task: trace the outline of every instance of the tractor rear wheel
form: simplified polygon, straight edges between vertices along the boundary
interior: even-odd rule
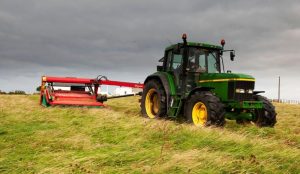
[[[257,110],[255,110],[255,113],[256,117],[253,121],[257,126],[262,127],[273,127],[276,123],[276,117],[277,113],[275,112],[275,108],[271,102],[265,97],[259,95],[255,95],[254,98],[254,99],[258,101],[262,101],[263,103],[263,109]]]
[[[150,80],[145,84],[142,97],[141,103],[141,107],[142,115],[146,117],[152,118],[156,118],[165,116],[166,114],[166,104],[165,99],[166,101],[166,96],[165,91],[162,85],[156,80]]]
[[[224,119],[225,111],[223,105],[220,101],[219,98],[212,94],[211,92],[207,91],[200,91],[202,92],[197,92],[190,97],[185,103],[184,111],[188,122],[193,123],[197,126],[212,126],[210,125],[219,126],[224,126],[225,122],[225,117]]]

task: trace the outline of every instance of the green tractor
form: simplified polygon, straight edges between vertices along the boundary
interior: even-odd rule
[[[163,117],[176,118],[183,115],[189,123],[193,123],[197,126],[224,126],[225,119],[236,120],[237,123],[248,123],[252,122],[261,127],[273,127],[276,122],[276,115],[275,108],[268,99],[258,94],[264,91],[254,91],[255,79],[250,75],[231,73],[231,71],[225,72],[223,60],[222,56],[224,52],[230,52],[230,57],[233,62],[235,55],[235,50],[224,50],[225,40],[221,40],[221,46],[202,43],[187,42],[186,34],[182,34],[183,43],[174,44],[166,48],[164,57],[159,60],[163,66],[157,66],[157,72],[147,77],[144,83],[144,87],[141,102],[141,110],[143,115],[150,118],[159,118]]]

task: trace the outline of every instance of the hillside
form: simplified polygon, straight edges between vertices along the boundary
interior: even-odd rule
[[[300,105],[292,105],[276,104],[278,115],[278,122],[275,128],[258,128],[253,125],[240,126],[233,121],[227,121],[225,128],[199,128],[179,121],[165,120],[152,120],[141,117],[139,108],[138,97],[133,97],[109,100],[109,107],[105,109],[65,107],[45,108],[38,105],[38,96],[16,96],[0,95],[0,173],[273,173],[300,173]]]

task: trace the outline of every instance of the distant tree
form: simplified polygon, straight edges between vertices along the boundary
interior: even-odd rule
[[[21,90],[14,90],[16,91],[11,91],[7,94],[14,95],[12,94],[21,95],[26,95],[26,92]]]
[[[6,94],[6,92],[5,91],[1,91],[0,89],[0,94]]]
[[[25,95],[26,93],[26,92],[21,90],[17,90],[16,89],[15,94],[21,95]]]

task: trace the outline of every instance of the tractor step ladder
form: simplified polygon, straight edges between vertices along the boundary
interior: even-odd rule
[[[169,114],[168,112],[169,117],[174,118],[175,118],[179,115],[181,107],[182,107],[182,99],[181,101],[180,96],[174,96],[174,98],[172,106],[170,107]]]

